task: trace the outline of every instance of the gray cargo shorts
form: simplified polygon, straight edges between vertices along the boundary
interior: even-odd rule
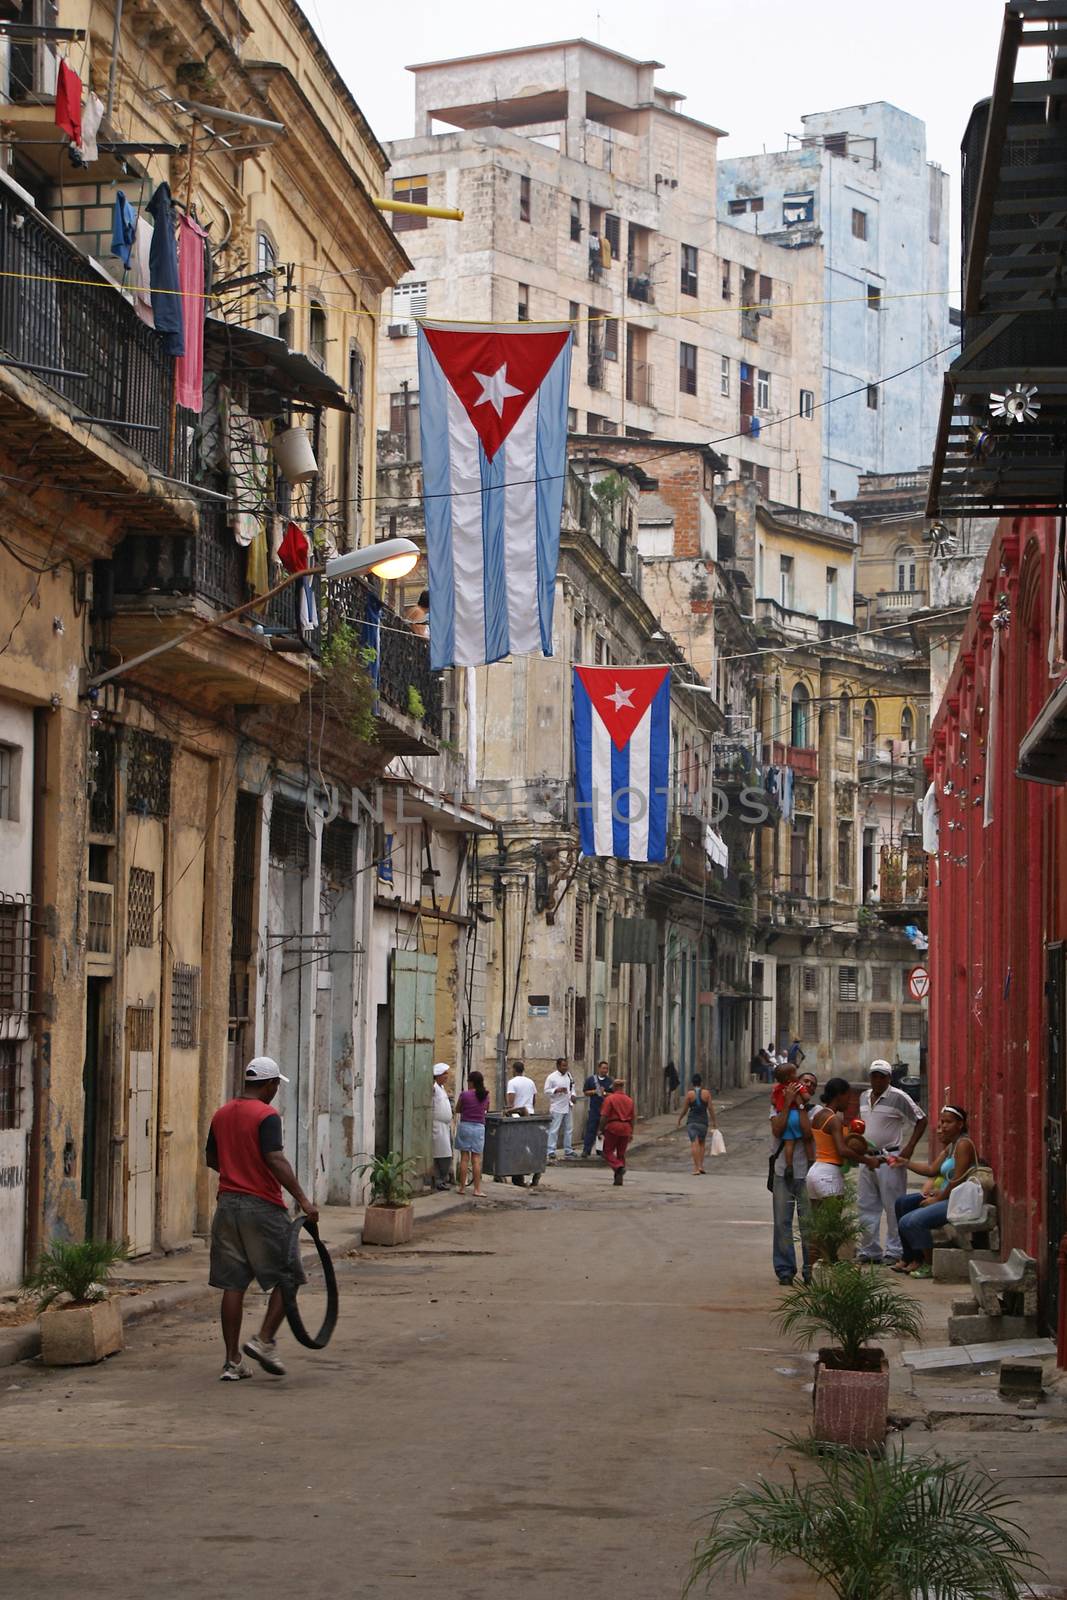
[[[307,1282],[307,1277],[300,1260],[298,1244],[299,1234],[285,1209],[257,1196],[230,1192],[219,1193],[211,1233],[209,1285],[224,1290],[246,1291],[254,1276],[262,1290],[270,1291],[285,1277],[296,1287]]]

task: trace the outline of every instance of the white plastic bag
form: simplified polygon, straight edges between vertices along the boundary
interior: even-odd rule
[[[726,1154],[726,1147],[724,1137],[719,1129],[715,1128],[711,1133],[710,1142],[710,1152],[711,1156],[721,1156]]]
[[[964,1224],[977,1222],[983,1218],[986,1203],[983,1187],[976,1179],[966,1179],[953,1189],[948,1198],[947,1219],[949,1224],[959,1223]]]

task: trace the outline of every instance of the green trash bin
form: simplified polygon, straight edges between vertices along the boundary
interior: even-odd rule
[[[483,1172],[495,1178],[511,1178],[517,1181],[530,1177],[536,1183],[547,1167],[549,1115],[514,1116],[498,1112],[488,1112],[486,1120]]]

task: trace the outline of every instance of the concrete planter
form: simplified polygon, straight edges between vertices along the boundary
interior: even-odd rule
[[[881,1449],[886,1437],[889,1394],[889,1375],[888,1364],[881,1348],[865,1351],[865,1364],[861,1370],[842,1368],[840,1351],[832,1348],[820,1349],[815,1371],[813,1437],[818,1440],[867,1451]]]
[[[48,1308],[40,1315],[41,1359],[47,1365],[75,1365],[95,1363],[123,1349],[123,1323],[118,1301],[112,1298],[82,1304],[68,1303]]]
[[[400,1206],[369,1205],[365,1211],[361,1235],[361,1243],[385,1246],[395,1246],[410,1242],[413,1235],[414,1210],[410,1203]]]

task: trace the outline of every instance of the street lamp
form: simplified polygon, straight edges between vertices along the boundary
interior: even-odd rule
[[[384,540],[328,559],[324,565],[287,574],[284,580],[268,591],[217,617],[205,620],[180,635],[89,679],[87,689],[90,696],[104,684],[198,636],[263,605],[298,579],[321,575],[327,582],[369,571],[384,580],[398,579],[410,572],[418,562],[420,551],[408,538],[398,537]]]

